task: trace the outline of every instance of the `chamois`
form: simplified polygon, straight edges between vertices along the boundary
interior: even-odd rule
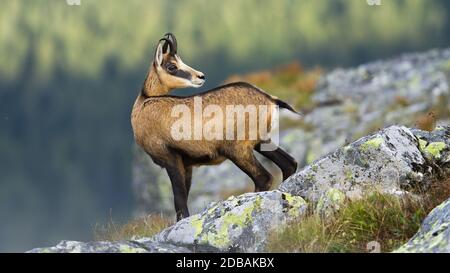
[[[141,90],[134,104],[131,116],[131,120],[135,141],[151,158],[157,164],[166,170],[170,178],[174,197],[174,203],[177,221],[189,216],[187,202],[191,183],[193,167],[203,165],[214,165],[222,163],[226,159],[230,160],[251,178],[255,185],[255,191],[267,191],[271,186],[273,177],[257,160],[253,152],[255,150],[272,161],[281,169],[284,181],[297,170],[297,163],[293,157],[278,147],[270,151],[261,148],[263,143],[271,143],[270,139],[263,139],[260,135],[255,139],[234,140],[224,139],[201,140],[189,139],[175,139],[171,132],[171,127],[177,119],[171,111],[178,105],[186,105],[190,110],[194,108],[195,99],[201,98],[203,106],[215,105],[224,111],[227,105],[267,105],[271,110],[260,125],[271,127],[272,117],[272,111],[278,106],[297,113],[291,106],[275,97],[248,83],[238,82],[221,86],[203,93],[184,97],[168,95],[170,91],[177,88],[194,87],[201,87],[205,81],[205,75],[183,63],[177,52],[177,40],[173,34],[168,33],[158,42],[153,61],[149,69]],[[249,136],[253,129],[248,126],[245,130]],[[210,119],[204,116],[201,121],[205,124]],[[237,120],[232,121],[236,126]]]

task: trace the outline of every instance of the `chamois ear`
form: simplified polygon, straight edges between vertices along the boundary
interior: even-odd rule
[[[162,40],[160,40],[157,47],[154,58],[154,63],[155,61],[156,66],[161,66],[163,61],[163,47],[165,42]]]

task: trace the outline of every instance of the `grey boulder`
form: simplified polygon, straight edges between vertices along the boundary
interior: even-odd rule
[[[306,202],[300,197],[296,197],[289,194],[278,191],[267,191],[269,192],[250,193],[244,194],[237,197],[233,196],[224,201],[213,203],[206,209],[202,212],[180,221],[155,236],[156,241],[187,247],[197,252],[259,252],[264,251],[268,236],[273,230],[282,228],[286,223],[303,215],[306,210]]]
[[[433,210],[424,220],[421,228],[415,236],[404,245],[395,251],[393,252],[420,253],[450,253],[450,199],[448,199]]]
[[[152,241],[149,239],[140,239],[142,240],[129,241],[107,242],[109,241],[97,242],[89,242],[67,241],[62,241],[54,247],[35,248],[27,252],[32,253],[180,253],[191,252],[187,249],[182,247]]]

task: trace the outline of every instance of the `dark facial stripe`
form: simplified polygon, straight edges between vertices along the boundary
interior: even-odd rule
[[[174,73],[170,73],[171,75],[181,78],[185,79],[190,80],[192,79],[192,75],[189,73],[183,70],[176,70],[176,72]]]

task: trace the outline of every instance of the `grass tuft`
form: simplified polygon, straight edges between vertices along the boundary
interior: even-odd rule
[[[111,219],[107,224],[103,225],[96,225],[94,229],[94,239],[97,241],[114,241],[127,240],[145,237],[150,237],[158,233],[165,228],[173,224],[175,222],[161,215],[149,215],[137,218],[123,225],[118,225]]]

